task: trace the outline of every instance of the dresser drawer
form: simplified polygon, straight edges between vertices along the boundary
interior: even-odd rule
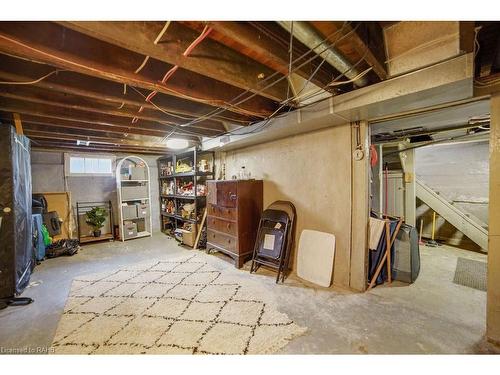
[[[207,225],[208,225],[208,229],[212,229],[219,232],[226,233],[233,236],[237,236],[238,233],[237,228],[237,223],[235,222],[230,221],[211,216],[208,216]]]
[[[223,248],[236,254],[238,254],[237,239],[228,235],[216,232],[210,229],[207,229],[207,242]]]
[[[217,206],[228,207],[237,207],[237,183],[232,181],[225,181],[223,182],[218,182],[216,187],[217,201]]]
[[[237,219],[237,210],[236,208],[232,208],[217,206],[209,204],[208,207],[208,216],[214,216],[219,218],[231,220],[236,221]]]

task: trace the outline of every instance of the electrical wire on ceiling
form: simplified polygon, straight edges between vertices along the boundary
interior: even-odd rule
[[[187,124],[183,124],[182,127],[190,126],[196,123],[219,115],[227,110],[227,109],[219,107],[209,113],[210,116],[205,115],[199,117]],[[331,33],[320,43],[314,48],[316,48],[325,42],[330,38],[343,31],[344,27],[346,24],[345,22],[341,29]],[[350,31],[350,32],[336,40],[330,45],[326,48],[330,48],[341,40],[349,35],[354,32],[356,28]],[[264,120],[266,125],[272,117],[280,110],[285,106],[283,104],[266,119],[268,121]],[[294,62],[299,61],[304,58],[309,54],[314,52],[312,50],[308,50],[308,51],[294,60]],[[232,102],[240,97],[245,94],[250,92],[252,90],[248,89],[231,100]],[[319,56],[312,56],[314,57],[308,60],[296,69],[300,69],[302,66]],[[276,75],[278,75],[278,72],[275,72],[264,80],[264,82],[272,78]],[[278,80],[274,82],[269,86],[259,91],[260,92],[277,83],[285,77],[283,77]],[[150,100],[149,102],[154,105],[158,109],[163,112],[163,111]],[[243,101],[245,101],[259,93],[255,93],[248,98]],[[140,95],[144,95],[143,94],[134,88]],[[217,137],[218,135],[214,136],[210,136],[209,138]],[[310,76],[309,80],[312,78]],[[228,119],[231,121],[233,119]]]
[[[165,22],[164,26],[153,42],[155,45],[158,44],[161,39],[167,30],[170,25],[171,21],[166,21],[168,22]]]
[[[202,33],[189,45],[182,55],[186,58],[198,44],[210,33],[212,29],[206,26]],[[162,78],[161,83],[165,84],[170,77],[176,72],[179,67],[178,65],[174,65],[173,67],[168,70]],[[167,21],[162,29],[155,39],[153,43],[156,45],[161,39],[165,33],[169,25],[170,25],[170,21]],[[134,73],[136,74],[140,72],[146,64],[150,57],[146,55],[142,63],[136,70]],[[145,101],[151,103],[151,99],[159,92],[157,90],[153,90],[146,96]],[[139,117],[135,117],[132,119],[132,123],[136,123],[138,121]],[[141,106],[138,111],[138,114],[142,112],[145,106]]]
[[[6,40],[11,43],[15,44],[39,54],[70,65],[79,67],[94,72],[103,73],[103,71],[87,65],[63,58],[59,56],[30,46],[22,42],[8,37],[4,35],[0,35],[0,38]],[[198,102],[216,106],[224,105],[224,102],[220,100],[209,100],[185,94],[170,88],[164,85],[163,88],[175,96]],[[110,79],[122,82],[130,79],[119,74],[106,72],[107,75]],[[241,114],[253,116],[261,116],[245,109],[236,108]],[[147,85],[151,85],[151,82],[147,81],[141,81],[140,83]],[[135,81],[139,84],[139,79]],[[23,58],[21,57],[15,56],[18,58]],[[63,69],[58,71],[64,71]]]
[[[243,95],[248,93],[252,90],[247,90],[234,98],[233,98],[229,104],[230,108],[237,108],[237,106],[241,104],[278,83],[288,76],[283,76],[262,89],[237,103],[232,103]],[[317,58],[323,52],[327,49],[332,47],[341,40],[345,38],[355,31],[355,27],[353,30],[339,38],[329,45],[320,53],[307,60],[293,70],[289,71],[289,75],[299,69],[306,64]],[[197,122],[211,118],[227,110],[227,108],[220,107],[206,115],[199,117],[187,124],[182,124],[183,127],[191,125]],[[316,46],[294,60],[294,62],[300,61],[308,55],[314,52],[312,50],[317,48],[326,42],[330,38],[342,30],[337,30],[329,35]],[[202,33],[188,48],[185,52],[190,53],[203,38],[207,36],[211,29],[206,27]],[[28,82],[0,82],[6,84],[33,84],[38,82],[59,71],[65,71],[63,70],[56,70],[37,80]],[[276,114],[280,110],[285,106],[282,105],[270,115],[266,119],[263,126],[267,125]],[[212,103],[221,101],[213,101],[197,98],[183,94],[179,95],[197,101]],[[151,101],[151,96],[149,102],[164,113],[178,117],[181,117],[175,114],[169,113],[163,110]],[[272,78],[279,73],[275,72],[274,74],[266,78],[263,82]],[[53,57],[57,59],[67,61],[57,56],[50,55]],[[145,58],[142,65],[146,64],[148,58]],[[132,121],[133,124],[139,120],[135,118]],[[24,46],[37,51],[42,52],[28,46]],[[126,93],[126,85],[124,85],[124,93]],[[243,110],[246,115],[249,111]],[[319,70],[319,67],[318,67],[313,74]],[[43,54],[51,55],[43,51]],[[169,90],[175,92],[177,91],[166,88]],[[135,91],[140,92],[131,86]],[[125,103],[122,103],[121,109]],[[169,75],[166,79],[167,79],[171,76]],[[154,90],[150,95],[155,92]],[[175,129],[171,132],[175,132]],[[250,131],[254,132],[255,130]]]
[[[239,105],[245,102],[273,86],[284,79],[288,77],[286,74],[263,88],[253,93],[249,96],[233,104],[233,102],[246,94],[252,92],[252,90],[248,89],[234,98],[231,102],[230,108],[223,108],[219,107],[206,114],[198,119],[182,125],[183,127],[192,125],[197,122],[209,119],[220,113]],[[328,45],[320,52],[314,53],[315,50],[327,41],[331,37],[340,32],[340,29],[333,32],[315,46],[302,55],[293,62],[299,61],[312,52],[315,55],[313,56],[293,69],[291,73],[294,73],[305,65],[317,58],[325,51],[335,46],[339,42],[356,31],[357,26],[344,35],[335,40],[334,42]],[[275,72],[264,80],[264,82],[279,74],[279,72]]]
[[[319,64],[307,79],[300,90],[295,94],[294,98],[291,98],[291,99],[296,100],[300,97],[300,94],[304,91],[307,86],[312,80],[317,73],[326,61],[325,57],[320,56],[322,59],[321,63]],[[344,29],[347,26],[348,22],[344,22],[340,30],[339,29],[340,34]],[[290,102],[290,100],[290,98],[287,98],[286,102]],[[290,108],[288,112],[290,112],[292,108]],[[286,101],[284,101],[280,103],[282,104]]]
[[[363,62],[368,52],[368,46],[365,50],[365,52],[361,58],[350,68],[345,71],[341,74],[336,77],[328,84],[319,89],[314,92],[310,92],[305,94],[304,97],[300,97],[303,101],[312,99],[313,98],[317,96],[322,94],[327,88],[331,87],[336,86],[339,79],[340,79],[347,74],[347,72],[353,69],[357,68],[357,66]],[[367,74],[369,71],[367,72],[362,72],[360,73],[361,77]],[[351,82],[343,81],[344,82],[340,84],[349,83]],[[353,78],[355,79],[353,80],[359,79],[358,76]],[[301,108],[303,107],[298,107]]]
[[[292,65],[293,49],[293,28],[294,24],[292,20],[290,26],[290,38],[288,51],[289,53],[289,57],[288,74],[288,78],[290,81],[291,76]],[[287,100],[288,100],[290,92],[290,87],[291,83],[289,81],[287,87],[287,92],[286,96]]]
[[[151,56],[145,56],[145,57],[143,61],[139,67],[133,72],[136,74],[137,74],[144,68],[150,57]]]
[[[475,59],[480,49],[480,45],[478,39],[478,35],[482,28],[482,26],[478,26],[474,28],[474,59]]]
[[[67,70],[57,69],[35,80],[29,81],[0,81],[0,84],[9,85],[30,85],[38,83],[52,75],[57,73],[60,72],[66,71]]]
[[[170,112],[159,106],[152,101],[151,100],[148,102],[158,110],[163,113],[170,116],[186,120],[191,120],[197,118],[197,116],[193,115],[181,115],[171,112]],[[229,121],[235,122],[239,122],[245,124],[249,123],[247,122],[249,121],[245,121],[231,118],[222,116],[218,116],[222,119]],[[148,97],[132,86],[131,87],[131,88],[144,98]]]
[[[283,76],[269,85],[237,103],[233,104],[233,102],[242,96],[252,91],[249,89],[243,92],[234,98],[229,102],[230,108],[234,108],[276,84],[288,76]],[[218,107],[207,114],[199,117],[189,122],[190,123],[179,125],[183,127],[189,126],[201,121],[209,119],[219,115],[227,110],[229,108]],[[291,72],[294,72],[306,64],[317,58],[319,56],[326,50],[334,46],[343,39],[347,37],[357,29],[358,25],[346,34],[342,36],[326,47],[323,51],[304,62]],[[308,55],[314,53],[313,49],[316,49],[323,44],[329,39],[342,31],[346,24],[345,22],[342,28],[331,33],[316,46],[294,60],[294,62],[300,61]],[[276,72],[266,78],[263,82],[269,80],[280,73]],[[148,101],[158,109],[163,112],[160,107],[154,104],[151,99]],[[204,37],[209,34],[204,30],[200,36]],[[198,44],[202,39],[198,38],[194,41]],[[276,114],[275,110],[267,119]],[[284,106],[280,106],[277,110],[281,110]]]
[[[284,113],[274,116],[279,110],[286,104],[284,103],[270,116],[258,127],[248,132],[238,132],[237,136],[238,135],[242,135],[253,134],[262,131],[270,126],[272,119],[287,115],[288,113]],[[337,81],[344,76],[351,70],[356,68],[364,59],[366,55],[368,48],[364,54],[353,66],[342,73],[333,79],[332,82],[336,82]],[[206,138],[214,138],[226,135],[230,135],[240,129],[235,130],[226,132],[213,136]],[[309,103],[299,107],[299,109],[302,109],[322,101],[327,98],[323,98],[317,101]],[[324,86],[325,89],[328,85]],[[309,81],[311,78],[309,76]]]

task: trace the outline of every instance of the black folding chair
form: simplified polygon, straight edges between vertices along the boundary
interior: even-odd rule
[[[291,202],[285,201],[277,201],[273,203],[262,213],[255,243],[250,273],[256,272],[262,264],[277,271],[276,283],[278,283],[281,275],[281,282],[284,282],[289,263],[289,259],[293,242],[294,234],[296,211],[294,206]]]

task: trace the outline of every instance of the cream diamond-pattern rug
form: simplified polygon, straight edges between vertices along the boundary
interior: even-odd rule
[[[150,262],[101,274],[95,274],[75,279],[52,345],[56,354],[264,354],[276,352],[287,344],[289,340],[305,332],[306,328],[300,327],[283,314],[277,311],[267,299],[265,289],[241,278],[234,277],[229,270],[219,270],[209,263],[207,255],[197,254],[174,259]]]

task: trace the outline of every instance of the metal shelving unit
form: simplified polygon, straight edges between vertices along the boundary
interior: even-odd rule
[[[214,179],[214,165],[215,167],[214,153],[210,151],[199,151],[195,149],[190,150],[162,157],[158,159],[160,201],[160,219],[162,231],[167,234],[172,235],[175,229],[182,227],[184,223],[199,224],[194,226],[196,231],[200,223],[203,210],[206,206],[206,192],[202,195],[197,194],[200,183],[210,179]],[[195,195],[185,195],[179,194],[179,184],[190,180],[193,182],[193,191]],[[186,218],[181,216],[182,206],[187,202],[194,203],[194,218]],[[189,171],[177,171],[177,162],[180,160],[189,160],[192,164],[192,169]],[[173,202],[174,212],[166,212],[165,210],[167,201]],[[199,170],[203,159],[210,170]],[[166,194],[168,184],[172,184],[173,188],[172,194]],[[170,168],[167,167],[170,162]]]
[[[150,170],[145,160],[137,156],[127,156],[118,162],[116,169],[117,195],[118,196],[119,232],[121,241],[145,237],[152,236],[151,198],[150,175]],[[147,215],[133,218],[124,218],[124,203],[129,204],[132,202],[135,204],[147,204]],[[146,179],[123,179],[123,176],[127,175],[128,171],[131,166],[133,167],[140,166],[145,168]],[[146,196],[139,194],[142,196],[122,198],[122,187],[139,187],[147,192]],[[135,223],[137,234],[132,237],[125,238],[124,233],[124,221],[130,221]],[[140,225],[143,230],[138,230]]]

